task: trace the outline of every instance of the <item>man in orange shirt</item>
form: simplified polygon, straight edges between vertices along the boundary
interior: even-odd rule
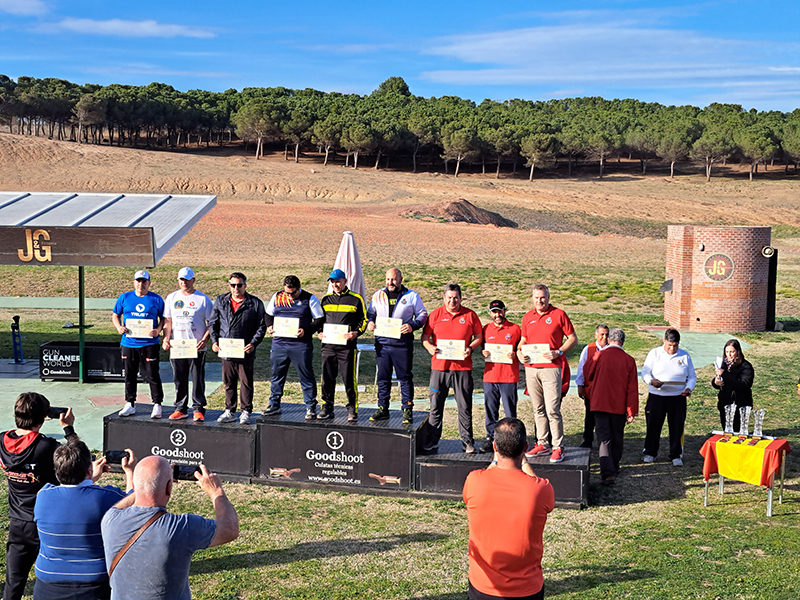
[[[541,563],[543,548],[543,533],[548,513],[554,509],[554,491],[549,481],[535,476],[524,456],[527,445],[527,435],[524,423],[516,418],[504,418],[497,423],[494,440],[495,460],[489,468],[471,472],[466,479],[463,490],[463,499],[466,505],[469,524],[469,600],[494,600],[502,598],[513,598],[523,600],[540,600],[545,596]]]
[[[614,477],[619,471],[623,448],[624,426],[633,422],[639,408],[637,370],[635,360],[622,349],[625,339],[625,333],[620,329],[612,329],[608,336],[608,346],[600,352],[596,353],[588,367],[586,378],[591,385],[590,407],[595,419],[595,424],[599,448],[601,479],[603,484],[610,485],[614,483]]]

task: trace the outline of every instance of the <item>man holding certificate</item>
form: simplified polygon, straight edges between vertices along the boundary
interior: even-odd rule
[[[526,452],[526,456],[550,456],[550,462],[557,463],[563,461],[563,426],[561,413],[562,383],[562,369],[566,363],[565,355],[578,341],[573,325],[564,311],[551,305],[549,291],[546,285],[536,283],[533,287],[532,297],[534,309],[527,312],[523,318],[521,343],[518,352],[518,357],[525,365],[527,389],[533,403],[537,442],[535,446]],[[548,440],[552,435],[552,450]]]
[[[312,364],[313,352],[313,334],[321,329],[325,320],[325,314],[318,299],[312,294],[302,289],[298,278],[292,274],[284,278],[282,291],[275,293],[266,307],[266,323],[268,332],[274,337],[270,354],[271,364],[271,391],[269,404],[259,420],[263,422],[266,418],[273,417],[281,414],[281,401],[290,363],[294,364],[301,385],[306,411],[305,420],[316,420],[317,386]]]
[[[240,424],[249,424],[253,408],[254,361],[257,346],[262,342],[266,332],[264,304],[260,299],[246,292],[246,276],[240,272],[234,272],[229,277],[230,292],[217,296],[214,302],[208,324],[212,348],[222,360],[225,395],[225,410],[217,420],[222,423],[236,421],[235,414],[237,406],[237,386],[240,387],[241,413],[239,420]]]
[[[190,267],[182,267],[178,273],[179,289],[168,295],[166,300],[163,348],[170,352],[170,357],[176,394],[174,413],[169,416],[170,420],[186,419],[188,414],[189,380],[191,375],[192,385],[192,400],[193,416],[195,421],[203,421],[206,403],[205,392],[205,367],[207,343],[210,336],[207,323],[211,316],[212,302],[210,298],[195,288],[195,273]]]
[[[134,281],[134,290],[121,294],[115,303],[111,321],[121,336],[121,354],[125,375],[125,405],[118,415],[124,417],[134,415],[137,392],[137,377],[139,373],[149,385],[153,404],[151,418],[158,419],[162,414],[161,405],[164,395],[159,369],[159,359],[160,347],[159,336],[164,326],[164,301],[159,295],[149,291],[151,281],[149,273],[145,269],[135,272]]]
[[[458,430],[465,453],[475,453],[472,420],[472,397],[474,386],[472,374],[472,352],[482,344],[482,326],[480,320],[475,312],[462,306],[461,288],[458,284],[450,283],[444,287],[444,305],[434,310],[430,315],[421,336],[422,344],[431,355],[430,410],[428,425],[429,438],[423,449],[427,451],[438,450],[438,442],[441,437],[444,407],[449,390],[453,388],[458,410]]]
[[[483,380],[486,438],[480,449],[481,453],[493,452],[494,431],[499,418],[499,411],[501,399],[506,418],[517,418],[517,389],[520,378],[520,364],[516,354],[517,348],[521,338],[521,331],[518,325],[505,319],[506,308],[502,300],[493,300],[488,307],[492,320],[483,327],[483,349],[482,353],[485,358],[485,367]]]
[[[355,361],[356,339],[366,330],[366,310],[363,298],[358,294],[347,288],[346,274],[340,269],[334,269],[328,277],[334,292],[324,296],[321,305],[325,313],[325,323],[319,337],[322,341],[322,408],[316,419],[325,420],[334,418],[334,395],[337,375],[341,372],[347,399],[348,421],[356,421],[358,405]]]
[[[385,277],[385,287],[374,294],[367,312],[368,330],[374,332],[377,370],[377,400],[378,408],[370,418],[371,422],[389,419],[389,408],[393,369],[399,383],[401,395],[402,418],[404,424],[411,424],[413,419],[413,354],[414,332],[424,326],[428,313],[419,295],[402,285],[403,277],[400,269],[392,268],[387,271]]]

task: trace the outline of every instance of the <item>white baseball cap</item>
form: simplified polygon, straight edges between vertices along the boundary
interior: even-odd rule
[[[134,279],[137,280],[142,279],[150,281],[150,274],[145,270],[140,270],[135,273]]]
[[[183,279],[190,280],[195,278],[194,271],[189,267],[184,267],[179,270],[178,275],[178,280]]]

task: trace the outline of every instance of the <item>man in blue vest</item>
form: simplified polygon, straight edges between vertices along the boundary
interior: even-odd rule
[[[271,335],[275,333],[274,323],[276,318],[285,318],[298,319],[298,328],[291,337],[274,336],[270,354],[271,364],[271,393],[268,407],[259,419],[262,423],[266,418],[281,415],[281,401],[290,363],[294,364],[301,385],[306,411],[305,420],[316,420],[317,394],[317,386],[312,364],[313,352],[313,334],[320,330],[325,320],[325,314],[318,299],[313,294],[301,289],[299,278],[290,274],[284,279],[282,291],[275,293],[266,308],[266,322],[267,330]]]

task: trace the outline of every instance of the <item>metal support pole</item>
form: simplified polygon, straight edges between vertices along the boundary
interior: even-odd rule
[[[786,450],[782,451],[781,464],[781,478],[779,492],[779,504],[782,504],[782,499],[784,486],[785,470],[785,466]]]
[[[79,303],[78,310],[79,308],[79,383],[84,383],[85,365],[85,300],[84,296],[85,292],[84,267],[79,265],[79,295],[78,299]]]
[[[724,491],[724,477],[720,475],[719,476],[719,494],[722,495]]]
[[[708,498],[709,484],[709,480],[705,480],[705,484],[704,503],[704,507],[708,507]]]

